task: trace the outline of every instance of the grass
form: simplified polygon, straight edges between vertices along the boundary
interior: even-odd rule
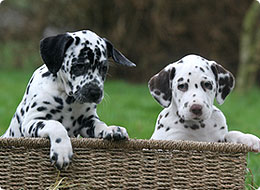
[[[149,139],[153,132],[156,119],[157,116],[162,109],[153,99],[150,95],[146,84],[131,84],[121,81],[107,81],[105,85],[105,97],[101,104],[98,107],[98,113],[101,119],[102,120],[109,125],[118,125],[126,127],[131,138],[145,139]],[[235,91],[229,96],[224,104],[219,108],[225,113],[230,130],[238,130],[243,132],[255,134],[260,137],[260,120],[259,116],[260,100],[259,96],[260,92],[260,89],[255,88],[244,94],[240,94]],[[7,70],[5,71],[0,71],[0,127],[0,134],[3,134],[6,128],[7,128],[16,108],[22,97],[27,83],[32,75],[32,71],[21,71]],[[251,186],[256,187],[260,186],[260,154],[249,153],[248,160],[248,167],[252,174],[248,173],[246,182],[249,190]]]

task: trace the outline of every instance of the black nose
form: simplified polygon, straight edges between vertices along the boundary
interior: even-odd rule
[[[90,85],[89,88],[89,96],[90,96],[92,100],[99,100],[97,99],[101,98],[102,94],[102,90],[96,85]]]
[[[190,112],[191,112],[197,116],[201,116],[202,114],[202,106],[198,104],[193,104],[190,108]]]

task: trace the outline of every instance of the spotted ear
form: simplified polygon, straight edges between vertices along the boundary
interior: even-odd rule
[[[176,69],[172,65],[169,65],[151,78],[148,83],[148,86],[151,94],[159,104],[165,108],[170,106],[172,99],[172,93],[171,82],[173,79],[175,75]]]
[[[220,65],[213,61],[211,61],[211,69],[215,76],[216,82],[217,84],[216,95],[215,95],[217,103],[221,105],[222,104],[223,104],[225,99],[228,95],[233,89],[235,85],[235,79],[231,72],[230,72],[224,68]]]
[[[61,68],[65,53],[68,48],[72,43],[73,42],[73,38],[67,34],[61,34],[59,35],[45,38],[40,41],[40,53],[43,60],[48,69],[51,73],[56,74],[59,70]]]
[[[130,67],[135,67],[136,65],[129,60],[119,51],[115,48],[114,48],[113,44],[109,41],[107,39],[103,38],[106,43],[107,47],[107,52],[108,58],[112,57],[112,58],[116,63],[124,65]]]

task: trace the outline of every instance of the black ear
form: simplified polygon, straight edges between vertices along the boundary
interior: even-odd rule
[[[59,70],[61,68],[65,53],[68,47],[72,44],[73,40],[73,38],[67,34],[61,34],[59,35],[45,38],[40,41],[40,53],[43,60],[48,69],[51,73],[56,74]]]
[[[106,43],[107,49],[107,54],[109,59],[111,56],[116,63],[131,67],[137,66],[129,60],[119,51],[115,48],[114,48],[113,44],[109,41],[107,39],[103,38]]]
[[[149,89],[151,94],[159,104],[165,108],[170,106],[172,99],[172,92],[171,83],[175,75],[176,70],[174,66],[172,64],[170,65],[169,65],[151,78],[148,84]]]
[[[211,65],[211,69],[215,76],[216,81],[217,85],[216,95],[215,96],[218,104],[223,104],[225,99],[228,95],[233,89],[235,85],[235,79],[231,72],[230,72],[224,68],[220,65],[213,61],[210,61]]]

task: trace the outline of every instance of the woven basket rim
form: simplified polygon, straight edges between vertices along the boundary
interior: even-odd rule
[[[148,149],[176,150],[185,151],[209,151],[214,152],[233,153],[240,152],[245,153],[253,150],[249,147],[242,144],[226,143],[206,142],[184,141],[162,140],[152,140],[134,139],[130,139],[125,141],[113,142],[105,140],[100,139],[86,138],[71,138],[73,148],[91,148],[112,149],[116,148],[121,149],[129,149],[133,150]],[[0,148],[9,147],[15,147],[36,148],[49,148],[50,144],[49,139],[45,138],[0,138]]]

